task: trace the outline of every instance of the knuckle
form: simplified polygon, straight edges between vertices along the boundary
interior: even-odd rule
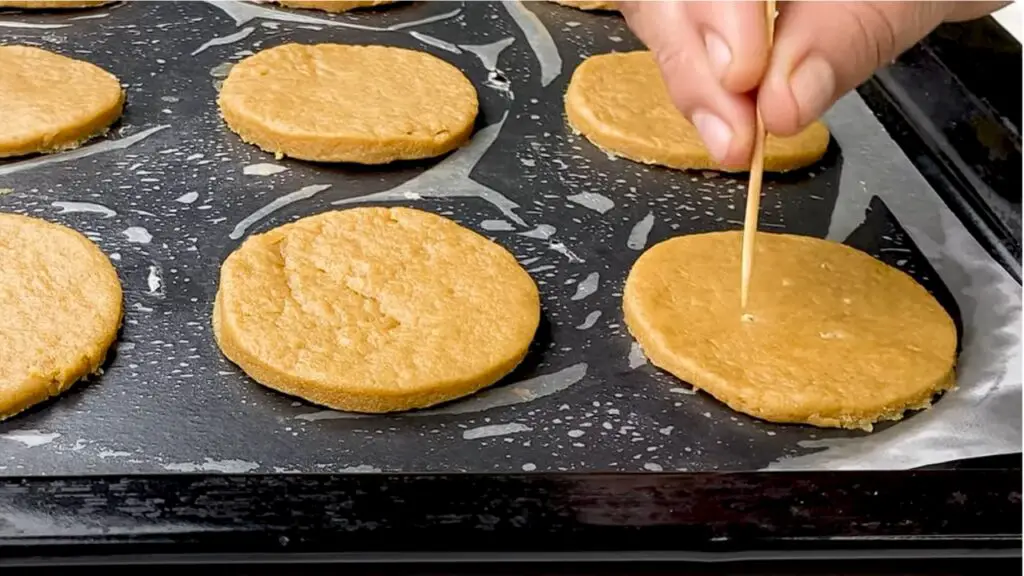
[[[886,65],[897,54],[898,44],[898,35],[893,12],[903,9],[900,2],[891,3],[885,2],[852,2],[844,4],[847,15],[851,22],[857,50],[857,57],[864,60],[863,64],[871,69]]]
[[[687,77],[687,70],[691,73],[696,70],[692,55],[682,50],[660,50],[655,52],[656,61],[666,80],[666,87],[675,106],[688,115],[694,106],[695,93],[688,87],[697,83],[672,81],[675,79]]]

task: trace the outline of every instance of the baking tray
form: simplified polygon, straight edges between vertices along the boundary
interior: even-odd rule
[[[683,173],[612,158],[571,132],[564,119],[561,97],[573,69],[586,55],[641,47],[618,16],[586,13],[547,3],[417,2],[339,16],[230,2],[130,2],[90,11],[0,15],[3,43],[34,44],[94,62],[116,74],[127,87],[127,112],[108,137],[73,153],[0,163],[0,210],[30,214],[66,224],[92,237],[114,260],[125,289],[126,323],[102,377],[0,425],[0,476],[172,473],[695,471],[857,467],[899,468],[1020,449],[1020,386],[993,384],[982,400],[1000,406],[997,435],[1011,448],[989,449],[993,429],[968,426],[952,397],[898,425],[882,425],[874,434],[767,424],[736,413],[645,363],[623,326],[620,301],[624,277],[643,248],[674,235],[740,228],[746,181],[710,172]],[[209,321],[221,261],[248,235],[321,211],[371,203],[410,206],[437,212],[495,239],[514,253],[539,283],[544,315],[533,346],[523,365],[496,387],[462,401],[419,413],[370,417],[329,411],[258,386],[222,357],[213,340]],[[288,42],[378,43],[426,50],[463,69],[478,88],[482,109],[473,142],[444,159],[379,167],[336,166],[276,159],[242,142],[223,125],[215,105],[216,92],[231,63],[261,49]],[[836,136],[823,160],[809,169],[767,179],[761,217],[762,229],[842,240],[910,273],[936,296],[971,338],[971,364],[978,370],[1019,368],[1019,286],[985,254],[888,137],[856,94],[845,97],[826,117]],[[954,291],[981,290],[964,315],[947,282],[962,273]],[[989,335],[1017,314],[1017,330]],[[960,436],[956,450],[935,441],[935,429],[946,440]],[[944,264],[943,276],[929,262]],[[971,450],[976,436],[985,447]]]

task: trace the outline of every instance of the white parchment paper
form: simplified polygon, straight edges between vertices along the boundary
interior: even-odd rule
[[[854,92],[837,103],[825,118],[842,151],[844,161],[838,197],[828,238],[842,242],[863,220],[872,195],[882,199],[935,269],[958,303],[964,326],[961,354],[958,361],[957,386],[931,408],[891,427],[861,438],[801,442],[802,447],[820,449],[813,453],[781,459],[768,467],[780,470],[835,469],[905,469],[969,458],[1021,452],[1022,431],[1021,286],[984,250],[891,139],[860,97]]]

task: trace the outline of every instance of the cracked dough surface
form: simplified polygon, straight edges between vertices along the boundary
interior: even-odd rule
[[[583,10],[596,11],[617,11],[618,9],[614,1],[591,0],[549,0],[553,2]]]
[[[479,108],[475,87],[458,68],[428,53],[392,47],[327,44],[306,45],[286,44],[259,52],[233,65],[217,100],[226,123],[246,141],[278,155],[313,161],[381,164],[399,160],[421,159],[445,154],[469,140]]]
[[[640,257],[628,275],[623,298],[626,325],[654,365],[707,392],[736,411],[774,422],[811,424],[816,426],[871,429],[872,422],[900,419],[905,410],[927,407],[935,394],[953,386],[957,338],[953,321],[939,303],[910,276],[850,247],[816,238],[758,232],[747,313],[753,318],[741,319],[740,303],[741,231],[731,231],[676,237],[653,246]]]
[[[124,102],[124,94],[117,77],[92,64],[29,46],[0,46],[0,153],[0,157],[20,156],[34,153],[59,151],[77,147],[90,138],[102,133],[121,116]]]
[[[89,239],[72,229],[42,220],[13,214],[0,213],[0,421],[65,390],[85,376],[97,373],[116,337],[122,319],[122,289],[116,272],[109,260]]]
[[[0,8],[43,9],[56,9],[89,8],[112,3],[116,0],[0,0]]]
[[[694,126],[674,107],[652,54],[648,50],[592,56],[583,61],[573,73],[565,98],[565,111],[572,127],[601,149],[638,162],[661,165],[678,169],[709,169],[726,171],[708,154]],[[816,163],[827,151],[830,135],[824,123],[816,122],[793,137],[781,138],[769,135],[765,145],[765,170],[776,172],[798,169]]]
[[[537,286],[512,255],[501,246],[445,218],[426,212],[405,208],[368,207],[321,213],[249,238],[223,263],[213,317],[214,334],[223,353],[260,384],[338,410],[377,413],[423,408],[470,394],[499,381],[523,360],[539,323],[540,307]]]
[[[340,13],[360,8],[384,5],[395,3],[398,0],[276,0],[281,6],[295,8],[317,9],[334,13]]]

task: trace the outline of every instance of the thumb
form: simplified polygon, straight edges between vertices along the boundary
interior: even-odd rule
[[[786,2],[781,9],[776,25],[776,34],[770,63],[758,95],[758,105],[768,131],[779,136],[793,135],[821,116],[837,99],[870,77],[876,69],[890,62],[941,23],[954,2],[885,2],[855,1],[851,2]]]

